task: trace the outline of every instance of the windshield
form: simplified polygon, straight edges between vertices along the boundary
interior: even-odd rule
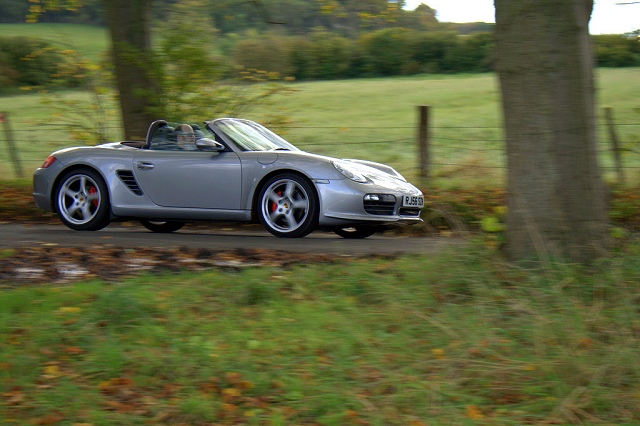
[[[268,129],[254,122],[246,120],[230,119],[219,119],[213,123],[237,144],[239,148],[245,151],[260,151],[283,150],[298,151],[297,148],[285,140]]]

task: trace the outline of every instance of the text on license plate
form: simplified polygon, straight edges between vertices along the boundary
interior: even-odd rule
[[[402,203],[403,207],[423,207],[424,205],[424,197],[422,196],[403,196],[403,200]]]

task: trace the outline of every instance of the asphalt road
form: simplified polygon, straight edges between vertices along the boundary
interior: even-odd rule
[[[97,245],[110,245],[120,247],[161,247],[165,249],[185,247],[217,250],[248,249],[265,249],[301,253],[347,254],[352,255],[413,253],[434,253],[451,246],[463,244],[463,240],[451,238],[395,236],[393,235],[375,235],[363,240],[348,240],[327,232],[315,232],[305,238],[297,239],[285,239],[274,237],[259,226],[240,226],[233,228],[215,227],[186,227],[176,233],[168,234],[153,233],[138,225],[120,224],[116,223],[98,232],[79,232],[71,230],[63,225],[24,224],[0,223],[0,248],[32,247],[45,245],[52,246],[89,247]]]

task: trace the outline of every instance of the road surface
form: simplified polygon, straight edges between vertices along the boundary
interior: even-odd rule
[[[347,254],[354,255],[414,253],[432,253],[454,245],[463,244],[461,239],[430,237],[415,237],[388,235],[375,235],[363,240],[348,240],[329,232],[315,232],[305,238],[297,239],[284,239],[275,237],[260,227],[244,225],[226,228],[222,227],[188,226],[177,232],[170,234],[153,233],[136,224],[116,223],[100,231],[94,232],[79,232],[71,230],[61,224],[24,224],[0,223],[0,248],[36,247],[41,246],[90,247],[97,245],[105,245],[121,247],[161,247],[165,249],[184,247],[217,250],[250,249],[265,249],[301,253]]]

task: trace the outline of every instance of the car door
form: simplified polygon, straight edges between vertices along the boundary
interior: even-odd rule
[[[242,175],[240,158],[233,152],[173,151],[161,151],[145,150],[136,154],[133,159],[133,166],[134,172],[143,191],[155,204],[167,207],[217,209],[234,210],[241,209],[241,183]]]

